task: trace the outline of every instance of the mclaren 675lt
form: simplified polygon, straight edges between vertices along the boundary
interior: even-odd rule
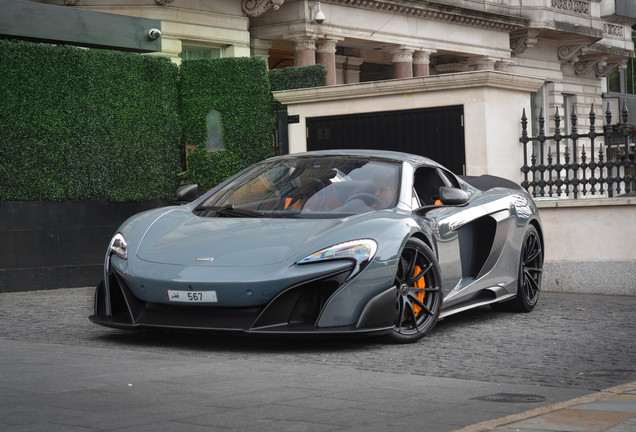
[[[429,332],[441,318],[485,304],[526,313],[534,308],[539,297],[544,253],[542,228],[535,204],[527,192],[511,181],[493,176],[458,177],[430,159],[392,151],[318,151],[275,157],[253,165],[202,195],[193,184],[180,188],[176,197],[185,204],[155,209],[131,217],[119,228],[107,248],[103,281],[97,286],[92,322],[113,328],[192,330],[277,335],[385,335],[394,342],[414,342]]]

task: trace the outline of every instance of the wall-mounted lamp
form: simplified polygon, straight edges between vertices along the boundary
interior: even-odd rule
[[[325,20],[326,18],[324,14],[321,9],[321,2],[319,1],[309,1],[308,3],[311,10],[312,12],[315,5],[318,9],[314,12],[313,21],[319,24],[322,24]]]

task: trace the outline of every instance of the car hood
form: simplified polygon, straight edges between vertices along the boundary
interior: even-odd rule
[[[177,209],[162,214],[149,227],[137,247],[136,256],[142,260],[166,264],[186,265],[242,266],[268,265],[301,258],[316,251],[311,247],[321,237],[345,223],[342,219],[300,219],[278,218],[241,218],[199,217],[184,209]],[[315,248],[329,246],[316,244]]]

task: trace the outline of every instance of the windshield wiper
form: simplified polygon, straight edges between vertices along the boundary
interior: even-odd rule
[[[250,217],[252,218],[263,217],[263,213],[258,211],[252,210],[247,209],[237,208],[232,205],[226,205],[228,206],[218,207],[211,206],[209,207],[200,207],[199,210],[203,210],[208,212],[212,212],[216,214],[216,216],[227,217]]]

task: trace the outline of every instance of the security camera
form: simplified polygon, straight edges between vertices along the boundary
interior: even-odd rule
[[[150,40],[155,40],[161,37],[161,32],[159,29],[153,28],[148,31],[148,36]]]
[[[314,19],[316,23],[321,24],[325,21],[326,18],[324,14],[321,10],[320,8],[319,8],[315,15]]]
[[[322,24],[325,20],[326,18],[324,14],[321,9],[321,2],[317,1],[309,1],[309,6],[313,11],[314,6],[317,6],[317,9],[312,20],[318,24]]]

